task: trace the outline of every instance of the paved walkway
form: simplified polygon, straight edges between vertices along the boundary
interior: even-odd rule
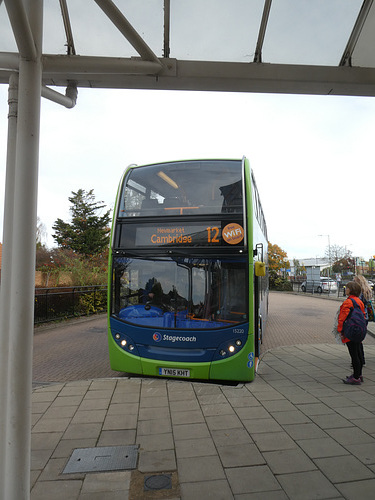
[[[365,382],[360,386],[346,386],[341,379],[350,373],[349,356],[346,347],[331,343],[304,344],[274,348],[263,354],[256,381],[235,386],[185,381],[145,378],[110,378],[59,383],[37,388],[33,390],[33,406],[31,496],[33,500],[47,500],[183,499],[245,499],[258,500],[289,499],[373,499],[375,489],[375,347],[372,341],[366,348]],[[100,469],[116,446],[129,446],[136,454],[136,468],[109,472],[63,473],[74,449],[90,449],[94,454],[93,465]]]

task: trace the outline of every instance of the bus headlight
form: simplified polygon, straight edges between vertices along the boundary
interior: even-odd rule
[[[236,337],[227,340],[221,343],[217,348],[215,353],[213,357],[213,361],[231,357],[236,355],[243,349],[246,344],[247,336],[244,335],[243,337]]]
[[[118,346],[122,349],[127,352],[132,352],[133,356],[135,353],[137,356],[137,349],[136,345],[131,337],[129,337],[125,334],[118,332],[114,333],[113,334],[113,338]]]

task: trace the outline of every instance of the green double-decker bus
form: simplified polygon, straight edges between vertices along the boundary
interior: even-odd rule
[[[247,158],[235,160],[224,159],[179,161],[138,166],[132,165],[127,168],[119,186],[112,228],[109,272],[108,333],[110,362],[112,370],[157,377],[243,381],[251,381],[255,375],[268,309],[268,295],[267,230],[264,216],[253,174]]]

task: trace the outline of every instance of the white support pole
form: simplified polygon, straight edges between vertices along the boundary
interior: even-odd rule
[[[3,240],[2,259],[2,271],[0,287],[0,402],[0,499],[5,498],[3,490],[5,483],[5,469],[6,433],[8,386],[8,371],[10,302],[9,302],[12,280],[11,276],[12,262],[12,237],[14,213],[15,165],[17,122],[18,94],[18,74],[12,74],[9,81],[8,100],[9,107],[8,120],[8,132],[4,210]]]
[[[38,155],[40,92],[40,76],[36,62],[20,61],[19,106],[17,137],[14,201],[13,232],[11,242],[11,286],[8,298],[10,315],[8,329],[9,342],[8,371],[7,422],[6,434],[7,438],[6,451],[5,498],[11,500],[29,499],[30,479],[30,453],[32,369],[33,328],[35,278],[36,220],[37,197]]]
[[[12,255],[11,268],[11,287],[9,295],[9,343],[7,400],[5,477],[3,494],[5,500],[28,500],[30,496],[31,414],[32,374],[32,361],[34,305],[37,204],[41,86],[42,67],[41,62],[43,0],[24,0],[35,43],[37,55],[36,61],[20,57],[19,76],[19,95],[15,170],[13,227],[10,250]]]

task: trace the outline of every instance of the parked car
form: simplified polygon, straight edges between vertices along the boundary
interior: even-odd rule
[[[320,280],[309,280],[305,281],[301,284],[301,288],[302,292],[315,292],[320,293],[324,292],[331,293],[337,293],[337,282],[331,278],[324,277],[320,277]]]
[[[331,278],[322,278],[321,276],[321,281],[322,291],[324,292],[328,292],[332,293],[333,292],[337,292],[337,281],[336,281]]]

